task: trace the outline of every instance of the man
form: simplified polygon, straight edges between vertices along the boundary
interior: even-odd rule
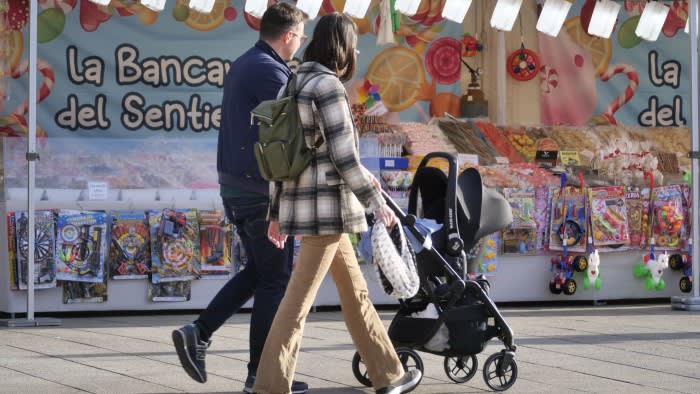
[[[188,375],[200,383],[206,383],[205,356],[212,334],[254,295],[249,338],[250,358],[244,392],[251,394],[260,358],[268,332],[291,275],[293,240],[291,236],[282,249],[277,248],[267,238],[268,183],[260,177],[252,146],[258,140],[258,129],[250,124],[250,111],[262,101],[275,98],[280,90],[288,81],[291,71],[285,62],[291,60],[306,38],[304,34],[304,14],[291,4],[279,3],[268,8],[261,20],[260,39],[254,46],[233,62],[225,81],[222,108],[221,128],[218,141],[217,166],[224,208],[229,219],[235,224],[248,258],[247,266],[223,287],[196,321],[173,331],[172,336],[181,363]],[[304,393],[309,389],[305,383],[293,381],[292,393]]]

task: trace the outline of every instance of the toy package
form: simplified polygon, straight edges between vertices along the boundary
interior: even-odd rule
[[[199,210],[200,239],[200,270],[202,279],[211,278],[228,278],[231,271],[232,226],[227,220],[223,211],[215,210]]]
[[[59,211],[57,222],[56,253],[56,276],[58,280],[101,283],[104,281],[105,263],[107,252],[108,239],[106,214],[99,212],[87,212],[79,213],[64,211]]]
[[[492,276],[496,274],[498,270],[498,253],[501,247],[501,239],[500,232],[496,232],[486,236],[483,240],[480,256],[480,263],[477,270],[477,274],[482,274],[486,276]]]
[[[640,197],[642,204],[642,228],[640,244],[643,248],[648,247],[649,245],[651,234],[650,224],[651,224],[650,216],[651,210],[651,203],[652,189],[648,188],[644,188],[640,190]]]
[[[551,212],[551,189],[548,187],[538,187],[535,191],[535,210],[537,230],[536,243],[536,250],[543,253],[548,248],[549,232],[549,227]]]
[[[685,215],[683,204],[683,197],[681,185],[656,187],[653,192],[652,215],[651,219],[652,223],[652,235],[655,241],[657,248],[661,250],[681,250],[684,246],[682,240],[686,239]]]
[[[629,239],[627,210],[625,197],[626,195],[624,186],[610,186],[606,187],[596,187],[588,189],[591,221],[591,229],[594,245],[597,247],[617,247],[629,244]]]
[[[151,279],[152,283],[157,284],[161,282],[189,281],[199,276],[199,227],[196,209],[180,209],[176,210],[167,208],[161,211],[157,210],[152,210],[148,212],[150,230],[152,274]]]
[[[110,271],[110,277],[115,280],[132,279],[142,279],[147,278],[150,271],[150,239],[148,226],[144,212],[121,211],[113,211],[112,216],[111,243],[109,263]]]
[[[17,258],[16,249],[16,224],[14,212],[8,212],[6,216],[8,243],[8,261],[9,283],[11,290],[18,290]]]
[[[552,190],[552,204],[550,226],[549,249],[558,251],[563,250],[563,240],[566,239],[566,244],[568,252],[584,252],[586,244],[586,219],[585,194],[577,187],[568,186],[562,189],[556,189]]]
[[[189,301],[191,297],[191,281],[164,281],[159,283],[149,283],[148,294],[148,298],[153,302],[182,302]]]
[[[537,249],[537,218],[535,206],[535,192],[532,188],[523,190],[510,188],[504,188],[503,192],[511,207],[513,215],[513,222],[510,227],[504,230],[502,242],[504,254],[526,254],[531,255],[536,253]]]
[[[56,287],[56,270],[54,258],[55,253],[54,216],[53,211],[35,211],[35,245],[34,254],[35,258],[34,267],[34,281],[35,289],[50,288]],[[15,213],[16,233],[18,282],[21,290],[27,290],[27,270],[29,245],[28,238],[28,221],[27,212],[20,211]]]
[[[105,281],[101,283],[81,282],[67,281],[62,283],[63,297],[63,304],[88,303],[101,303],[107,301],[107,282]]]
[[[642,245],[643,234],[642,230],[643,216],[645,216],[643,208],[643,202],[641,198],[641,191],[637,188],[628,188],[625,196],[625,200],[627,208],[627,218],[628,224],[629,246],[632,248],[640,248]]]

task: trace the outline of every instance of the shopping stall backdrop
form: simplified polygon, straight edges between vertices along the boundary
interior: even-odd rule
[[[190,10],[182,0],[169,2],[160,14],[147,9],[134,0],[113,0],[107,8],[84,0],[39,0],[40,12],[38,19],[38,62],[40,81],[38,115],[39,137],[103,137],[107,138],[186,137],[209,135],[218,128],[223,81],[231,61],[248,49],[258,38],[259,20],[245,13],[243,0],[217,0],[211,15]],[[380,98],[396,121],[427,120],[431,115],[458,108],[460,72],[459,51],[460,25],[445,20],[440,16],[445,0],[425,0],[416,16],[400,16],[401,24],[395,35],[396,46],[378,47],[376,33],[380,21],[378,0],[373,3],[366,17],[357,21],[360,33],[359,48],[361,52],[358,73],[348,86],[351,99],[372,104]],[[23,134],[27,110],[28,0],[8,0],[9,31],[4,34],[10,76],[5,80],[5,100],[0,99],[0,128],[3,134]],[[343,9],[344,0],[324,0],[321,14]],[[381,94],[377,97],[365,90],[357,96],[366,79],[372,81]],[[312,34],[314,22],[306,26],[307,36]]]
[[[688,0],[666,2],[670,8],[662,33],[656,42],[645,41],[634,34],[645,2],[625,0],[610,40],[600,39],[586,33],[596,0],[576,1],[557,39],[541,33],[538,36],[541,65],[541,122],[546,125],[583,125],[589,123],[602,124],[619,123],[644,126],[688,126],[690,121],[689,84],[689,39],[683,31],[688,13]]]

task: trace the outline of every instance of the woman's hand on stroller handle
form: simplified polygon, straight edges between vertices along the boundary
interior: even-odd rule
[[[378,208],[374,212],[374,218],[375,222],[382,222],[385,227],[393,227],[398,221],[396,216],[393,210],[392,210],[388,205],[384,204]]]

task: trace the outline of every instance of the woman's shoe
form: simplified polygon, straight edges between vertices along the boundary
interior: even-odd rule
[[[420,381],[422,377],[422,372],[416,368],[405,373],[402,378],[386,387],[380,389],[375,392],[378,394],[400,394],[407,393],[415,389]]]

